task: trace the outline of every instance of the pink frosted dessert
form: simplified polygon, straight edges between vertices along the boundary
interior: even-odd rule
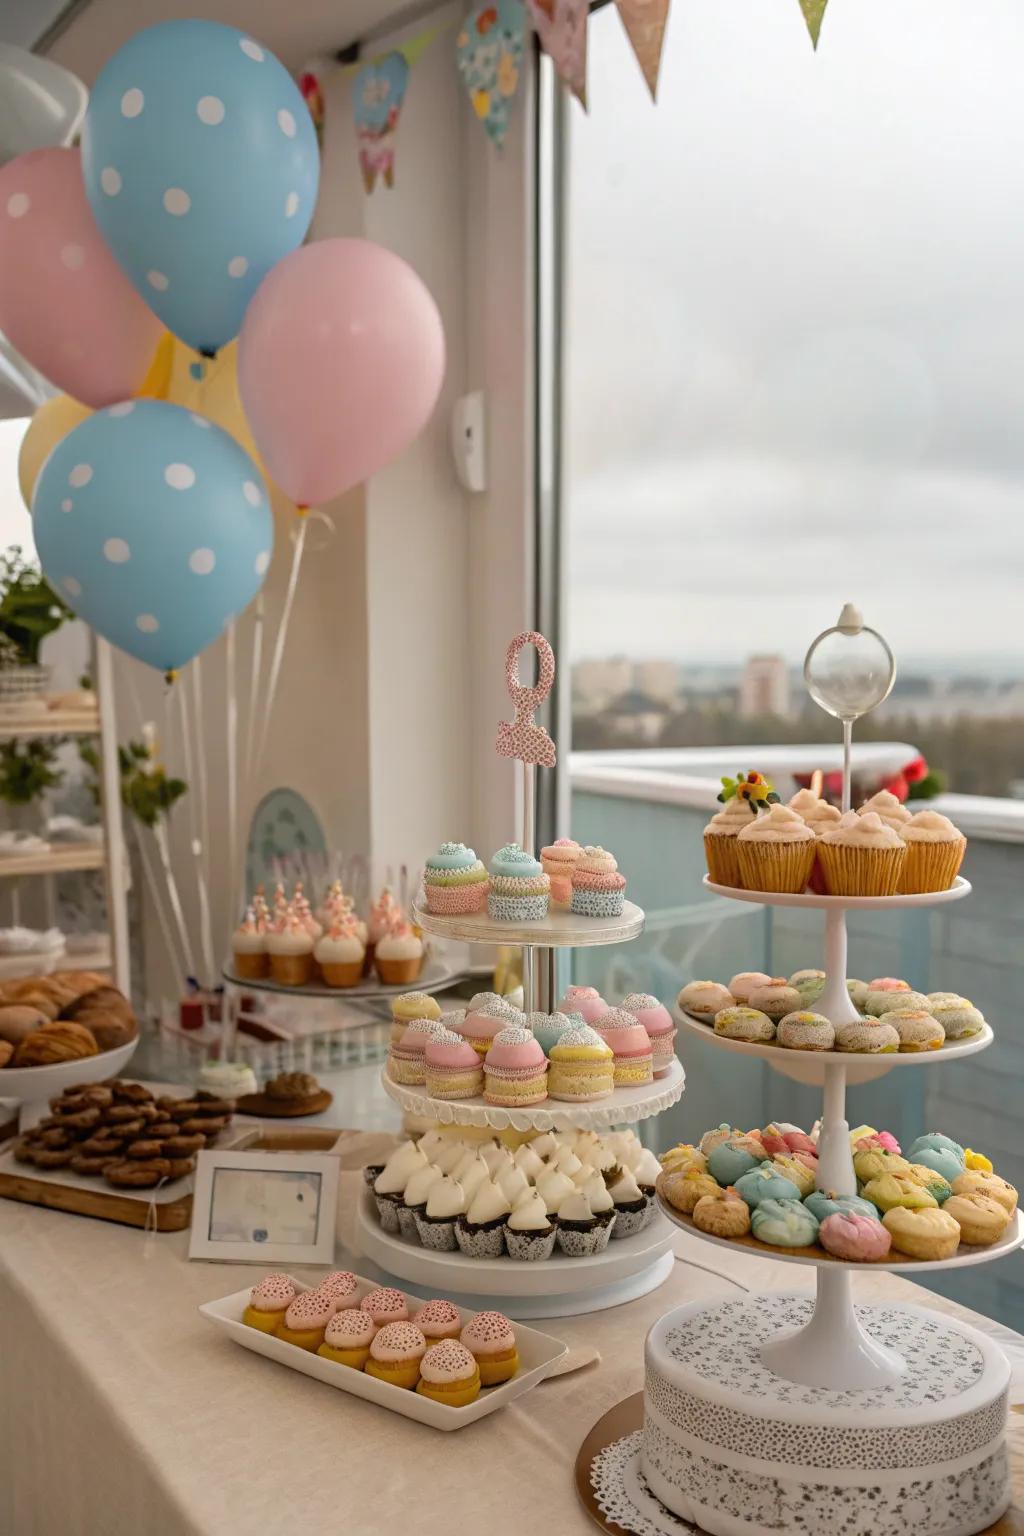
[[[329,1273],[316,1288],[316,1292],[330,1301],[336,1311],[353,1308],[357,1305],[358,1283],[354,1274],[348,1270]]]
[[[674,1042],[677,1030],[674,1022],[666,1007],[654,995],[635,993],[628,995],[621,1004],[621,1009],[634,1015],[643,1026],[651,1041],[653,1054],[653,1076],[658,1077],[666,1075],[675,1059]]]
[[[406,1299],[402,1292],[394,1288],[385,1287],[373,1290],[366,1295],[359,1304],[360,1310],[368,1313],[379,1328],[387,1324],[407,1320],[409,1315]]]
[[[336,1309],[331,1300],[318,1291],[312,1290],[299,1293],[288,1307],[284,1319],[284,1328],[300,1334],[318,1332],[322,1333]]]
[[[428,1039],[445,1033],[445,1026],[438,1020],[414,1019],[406,1026],[398,1041],[392,1044],[389,1051],[388,1074],[393,1081],[411,1085],[422,1085],[425,1080],[425,1052]]]
[[[651,1040],[644,1026],[630,1013],[623,1009],[608,1009],[600,1016],[593,1026],[611,1048],[614,1056],[614,1082],[616,1087],[636,1086],[650,1081],[653,1075],[653,1050]]]
[[[540,851],[541,864],[550,881],[550,904],[554,909],[566,910],[570,909],[572,894],[572,872],[583,853],[581,845],[569,838],[560,838]]]
[[[819,1227],[818,1240],[825,1250],[837,1258],[853,1261],[868,1261],[882,1259],[888,1254],[891,1242],[890,1232],[880,1221],[855,1213],[837,1212],[826,1217]]]
[[[418,1311],[413,1314],[411,1320],[421,1331],[428,1340],[434,1340],[448,1338],[458,1338],[463,1326],[459,1310],[451,1301],[444,1299],[434,1299],[427,1302]]]
[[[594,987],[572,985],[567,988],[564,996],[557,1006],[557,1011],[568,1015],[576,1012],[581,1015],[585,1023],[593,1026],[599,1018],[608,1011],[608,1005]]]
[[[476,1011],[468,1011],[464,1019],[455,1027],[457,1032],[473,1046],[482,1058],[486,1055],[494,1039],[503,1029],[522,1025],[525,1017],[521,1011],[501,998]]]
[[[515,1107],[532,1105],[543,1101],[547,1096],[547,1059],[541,1046],[529,1029],[513,1026],[501,1030],[495,1037],[486,1055],[484,1097],[490,1103]]]
[[[782,1130],[774,1125],[766,1128],[761,1134],[761,1139],[766,1151],[771,1155],[804,1153],[817,1158],[817,1147],[810,1137],[800,1130]]]
[[[480,1093],[483,1083],[483,1073],[480,1055],[470,1043],[452,1031],[445,1029],[441,1032],[428,1037],[425,1053],[425,1087],[430,1096],[443,1099],[458,1099],[472,1097]]]
[[[882,1131],[858,1139],[855,1145],[856,1151],[877,1149],[900,1155],[902,1146],[892,1132]]]

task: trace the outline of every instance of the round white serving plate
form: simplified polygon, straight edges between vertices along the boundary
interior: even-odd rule
[[[333,987],[317,982],[296,986],[279,983],[268,977],[254,981],[239,977],[230,964],[224,967],[221,974],[224,980],[234,987],[247,991],[281,994],[296,998],[330,999],[341,1002],[360,999],[389,999],[414,990],[431,994],[459,982],[468,973],[464,965],[453,965],[432,957],[427,959],[418,978],[413,982],[398,984],[386,984],[381,982],[375,973],[351,987]]]
[[[388,1076],[386,1063],[382,1070],[381,1079],[386,1092],[406,1113],[443,1124],[484,1127],[499,1131],[511,1129],[517,1130],[598,1129],[637,1122],[663,1112],[679,1100],[685,1088],[685,1073],[681,1063],[674,1059],[668,1074],[638,1087],[616,1088],[607,1098],[590,1103],[563,1102],[549,1098],[532,1107],[512,1109],[487,1103],[479,1096],[470,1099],[444,1100],[431,1097],[421,1088],[396,1083]]]
[[[673,1229],[656,1214],[649,1227],[634,1237],[611,1242],[603,1253],[585,1258],[568,1258],[556,1248],[551,1258],[537,1262],[517,1261],[506,1256],[491,1260],[471,1258],[461,1253],[439,1253],[381,1230],[371,1192],[364,1186],[360,1191],[355,1238],[360,1251],[388,1277],[415,1284],[424,1295],[461,1299],[461,1304],[476,1310],[495,1308],[516,1319],[567,1316],[606,1309],[646,1294],[664,1282],[674,1266]]]
[[[962,899],[972,891],[971,883],[959,875],[950,888],[941,891],[903,895],[854,897],[819,895],[811,892],[797,893],[781,893],[741,889],[716,883],[706,874],[702,882],[704,887],[714,894],[734,900],[768,906],[799,907],[819,909],[825,911],[901,908],[906,909],[934,906]]]
[[[493,921],[486,912],[451,916],[435,914],[427,910],[421,894],[413,906],[413,921],[426,932],[445,938],[467,942],[500,945],[531,945],[550,948],[573,948],[608,945],[633,939],[642,932],[646,918],[642,909],[627,900],[619,917],[588,918],[563,910],[551,910],[545,919],[534,922]]]
[[[139,1043],[137,1037],[121,1047],[89,1057],[34,1067],[8,1068],[0,1071],[0,1097],[26,1102],[46,1099],[58,1095],[65,1089],[85,1082],[101,1082],[117,1076],[130,1059]]]
[[[831,1064],[844,1066],[847,1084],[854,1085],[876,1080],[895,1068],[953,1063],[987,1048],[995,1037],[987,1022],[980,1033],[960,1041],[950,1042],[936,1050],[875,1054],[829,1051],[799,1051],[768,1043],[738,1041],[715,1033],[713,1027],[676,1007],[674,1015],[685,1030],[725,1050],[764,1060],[776,1071],[793,1081],[814,1086],[823,1086],[827,1067]]]

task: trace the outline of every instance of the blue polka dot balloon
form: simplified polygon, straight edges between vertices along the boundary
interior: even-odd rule
[[[193,348],[210,355],[238,334],[248,301],[270,268],[302,243],[313,215],[319,178],[319,158],[314,126],[300,92],[284,66],[254,39],[233,28],[200,19],[160,23],[137,33],[107,63],[93,88],[82,138],[83,174],[90,205],[110,249],[149,306],[172,332]]]
[[[256,466],[234,438],[201,416],[169,403],[141,399],[99,410],[57,444],[40,473],[33,499],[34,537],[46,577],[77,615],[122,650],[163,671],[176,670],[212,643],[260,589],[272,556],[273,522],[267,489]]]

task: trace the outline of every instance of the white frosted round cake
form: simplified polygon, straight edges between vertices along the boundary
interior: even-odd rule
[[[693,1304],[674,1310],[654,1324],[647,1338],[641,1471],[651,1491],[671,1512],[714,1536],[749,1536],[756,1531],[788,1536],[902,1536],[917,1529],[933,1536],[977,1536],[1004,1514],[1011,1497],[1005,1436],[1010,1370],[1005,1356],[987,1337],[957,1321],[912,1305],[888,1304],[857,1307],[859,1321],[875,1339],[903,1354],[908,1368],[894,1386],[846,1392],[806,1386],[778,1376],[760,1361],[762,1345],[807,1323],[814,1303],[805,1295],[775,1294]]]

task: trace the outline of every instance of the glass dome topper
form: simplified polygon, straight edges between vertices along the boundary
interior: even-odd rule
[[[846,603],[835,626],[819,634],[808,649],[804,664],[804,677],[811,696],[821,708],[842,722],[844,748],[843,811],[850,809],[850,759],[853,722],[879,705],[889,696],[896,678],[896,664],[891,648],[880,633],[865,625],[859,609],[853,603]]]

